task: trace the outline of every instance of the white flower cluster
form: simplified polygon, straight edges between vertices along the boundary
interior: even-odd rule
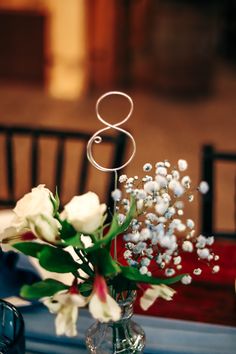
[[[56,201],[49,189],[45,188],[42,184],[34,188],[31,192],[26,194],[17,202],[16,206],[13,210],[13,218],[10,225],[0,235],[0,247],[5,251],[11,250],[11,244],[25,241],[40,240],[55,245],[62,242],[60,236],[61,224],[54,214],[54,205]],[[88,192],[80,196],[75,196],[65,205],[64,209],[60,215],[61,220],[67,220],[73,226],[75,230],[82,233],[81,240],[85,247],[89,247],[93,244],[89,235],[98,229],[102,224],[104,220],[104,214],[106,210],[106,204],[100,204],[98,196],[92,192]]]
[[[124,253],[124,257],[130,265],[138,268],[141,274],[151,276],[154,263],[168,278],[176,275],[182,268],[182,257],[187,253],[196,253],[199,260],[203,261],[209,264],[210,261],[217,261],[219,257],[212,252],[210,248],[214,241],[213,237],[196,236],[195,231],[195,222],[191,219],[184,219],[184,201],[192,202],[194,199],[194,192],[191,188],[191,179],[185,172],[188,166],[187,161],[180,159],[176,167],[172,168],[169,161],[157,162],[154,168],[150,163],[146,163],[143,167],[144,172],[148,173],[140,180],[137,176],[129,178],[125,175],[119,176],[119,182],[123,185],[124,193],[117,190],[112,194],[117,204],[117,211],[119,214],[119,222],[122,223],[130,207],[130,201],[129,194],[135,198],[137,210],[137,216],[132,221],[128,233],[124,234],[125,245],[126,249]],[[208,186],[206,182],[202,181],[196,190],[202,193],[208,192]],[[182,278],[182,283],[188,284],[192,281],[192,276],[188,274]],[[202,271],[198,266],[193,272],[193,275],[200,275]],[[219,266],[215,265],[212,269],[213,274],[219,271]],[[154,177],[149,173],[154,170]]]

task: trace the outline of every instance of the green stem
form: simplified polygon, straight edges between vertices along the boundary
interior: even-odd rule
[[[75,249],[76,252],[78,256],[79,256],[83,263],[83,265],[85,269],[82,269],[82,266],[81,269],[84,270],[89,276],[93,276],[94,275],[94,271],[91,268],[89,264],[89,263],[84,256],[83,251],[81,250],[77,250]]]
[[[116,328],[113,324],[112,328],[113,334],[113,353],[117,352],[116,351]]]
[[[117,260],[117,235],[114,240],[114,259]],[[114,189],[117,189],[118,183],[118,174],[116,170],[114,172],[115,176],[114,181]],[[114,204],[113,215],[115,215],[116,211],[116,206],[117,204],[115,200],[114,199]]]
[[[76,274],[72,274],[74,275],[78,278],[84,281],[87,281],[87,278],[85,278],[80,275],[79,275],[78,271]]]

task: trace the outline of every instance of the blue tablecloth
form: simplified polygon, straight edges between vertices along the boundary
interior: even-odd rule
[[[144,329],[147,337],[145,354],[236,354],[236,328],[224,326],[206,324],[194,322],[135,315],[134,318]],[[85,332],[93,321],[90,316],[87,310],[81,310],[78,325],[79,336],[75,338],[56,337],[54,327],[54,316],[48,313],[47,309],[41,306],[21,309],[24,317],[26,326],[27,354],[37,354],[41,353],[50,354],[82,354],[87,353],[84,342]]]
[[[147,338],[145,354],[236,354],[236,328],[224,326],[212,325],[186,321],[143,316],[134,316],[135,320],[144,328]],[[78,325],[79,334],[77,338],[55,337],[54,316],[48,313],[47,309],[41,305],[35,305],[27,307],[21,309],[26,324],[27,354],[78,354],[82,354],[86,353],[84,341],[85,333],[86,329],[90,326],[93,320],[86,310],[81,310]],[[36,271],[26,257],[20,255],[18,262],[10,255],[3,255],[0,259],[1,270],[0,275],[0,297],[18,295],[20,286],[28,281],[35,281],[39,279]]]

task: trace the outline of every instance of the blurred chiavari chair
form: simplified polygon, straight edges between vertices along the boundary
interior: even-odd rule
[[[24,154],[24,160],[28,160],[28,172],[24,176],[24,170],[22,166],[18,167],[18,176],[20,173],[20,179],[29,179],[29,185],[24,192],[29,192],[31,187],[34,187],[41,183],[45,182],[39,178],[42,159],[48,160],[51,148],[49,146],[43,158],[41,152],[43,146],[43,139],[54,140],[55,155],[52,161],[48,162],[48,166],[53,164],[54,168],[51,169],[54,175],[51,189],[53,192],[57,188],[59,195],[63,193],[63,189],[66,183],[65,168],[67,155],[66,150],[66,146],[68,142],[78,143],[76,159],[80,162],[79,171],[77,166],[70,167],[70,173],[75,175],[76,167],[78,171],[77,176],[77,186],[74,194],[80,195],[87,191],[90,172],[93,168],[87,158],[86,149],[88,140],[93,135],[87,132],[71,130],[61,130],[45,128],[0,125],[0,149],[2,157],[5,157],[2,162],[2,175],[5,175],[6,190],[4,196],[0,195],[0,207],[8,208],[13,207],[19,198],[16,194],[16,179],[17,167],[16,165],[17,145],[14,139],[21,138],[29,139],[28,152]],[[115,135],[103,135],[101,145],[104,145],[104,149],[110,148],[109,167],[116,167],[122,165],[125,155],[127,143],[127,135],[122,133]],[[106,195],[105,200],[109,206],[112,203],[111,192],[114,188],[114,182],[115,178],[114,173],[109,173],[106,190]],[[104,177],[100,171],[99,179]],[[75,144],[72,149],[75,156]]]
[[[201,229],[203,235],[213,235],[216,237],[231,238],[236,240],[236,172],[234,178],[234,184],[232,190],[232,198],[234,199],[233,208],[235,210],[231,210],[234,220],[234,229],[232,232],[224,231],[217,231],[216,228],[216,177],[216,163],[225,161],[223,162],[236,163],[236,153],[232,152],[220,151],[216,150],[213,145],[204,145],[202,151],[202,179],[208,183],[209,187],[209,191],[202,196],[201,221]]]
[[[0,125],[0,207],[4,209],[0,211],[0,233],[10,224],[14,214],[11,210],[15,205],[20,196],[17,195],[16,185],[27,179],[28,184],[23,193],[28,193],[32,187],[45,183],[40,174],[42,168],[52,167],[50,171],[45,171],[52,175],[51,177],[52,181],[51,186],[45,185],[54,193],[57,187],[59,196],[63,194],[63,190],[67,182],[68,174],[66,177],[66,164],[69,157],[69,152],[73,152],[74,156],[73,165],[69,167],[69,173],[76,176],[75,190],[69,197],[82,194],[88,191],[88,183],[90,172],[99,172],[97,179],[105,179],[105,203],[113,209],[113,205],[111,193],[114,188],[115,176],[113,172],[107,173],[96,170],[90,163],[87,158],[87,143],[93,134],[87,132],[70,130],[61,130],[45,128]],[[11,294],[17,295],[22,284],[26,283],[30,283],[38,279],[38,275],[33,272],[19,269],[17,265],[19,254],[11,252],[3,253],[0,246],[0,263],[1,267],[0,276],[0,282],[6,278],[6,274],[11,274],[11,281],[5,283],[0,292],[0,297]],[[115,135],[102,135],[102,141],[103,149],[100,155],[109,150],[107,165],[112,168],[123,165],[127,144],[127,135],[122,133]],[[5,194],[1,189],[3,189],[1,179],[5,180]],[[22,164],[17,164],[18,154],[23,155],[20,160]],[[42,167],[42,160],[47,160],[45,166],[47,167]],[[51,149],[54,149],[54,154],[51,154]],[[77,161],[79,166],[74,166]],[[46,150],[44,145],[48,143]],[[68,143],[72,144],[68,149]],[[21,175],[17,182],[17,176]],[[42,272],[40,276],[45,276]]]

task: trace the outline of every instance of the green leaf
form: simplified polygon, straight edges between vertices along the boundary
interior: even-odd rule
[[[79,290],[80,292],[84,292],[87,291],[92,290],[93,286],[94,285],[90,282],[86,282],[79,284]]]
[[[47,279],[42,281],[32,284],[34,285],[25,285],[21,288],[20,295],[25,298],[33,300],[33,299],[37,299],[45,297],[51,296],[60,291],[68,289],[69,287],[62,283],[53,279]]]
[[[113,285],[111,286],[115,289],[116,293],[120,293],[127,290],[128,291],[133,290],[137,290],[137,287],[136,282],[130,280],[126,278],[121,274],[119,274],[109,282],[109,285]]]
[[[42,244],[35,242],[21,242],[13,245],[13,247],[22,253],[28,256],[32,256],[33,257],[38,258],[41,251],[46,248],[51,246],[49,246],[44,244]]]
[[[77,273],[77,269],[81,269],[85,272],[91,275],[91,271],[86,264],[80,264],[74,261],[71,255],[67,252],[59,248],[54,247],[49,245],[42,244],[35,242],[20,242],[22,243],[17,243],[12,246],[27,256],[31,256],[39,259],[41,266],[50,271],[60,273],[66,273],[68,272]]]
[[[55,197],[54,196],[56,203],[55,207],[56,211],[56,213],[59,209],[60,205],[60,201],[58,193],[58,190],[56,186],[56,190]]]
[[[133,196],[131,199],[131,204],[130,209],[123,223],[120,225],[118,221],[118,216],[116,213],[113,217],[112,222],[110,228],[108,232],[103,238],[96,242],[93,246],[86,249],[86,252],[91,252],[97,249],[101,246],[109,244],[116,236],[123,233],[129,226],[131,222],[134,217],[136,210],[136,206],[135,199]]]
[[[52,272],[63,273],[77,273],[77,269],[81,267],[80,266],[79,264],[75,262],[71,255],[68,252],[58,248],[47,246],[49,247],[45,248],[40,252],[39,257],[39,262],[41,266],[47,270]]]
[[[95,276],[94,275],[94,272],[89,265],[89,260],[86,254],[80,249],[74,248],[75,253],[78,255],[78,268],[82,269],[85,273],[91,277]]]
[[[100,274],[106,277],[111,277],[116,275],[121,271],[120,267],[110,254],[110,252],[105,248],[101,248],[89,254],[88,257],[92,264],[96,266],[98,270],[99,274]]]
[[[53,198],[50,193],[50,199],[53,205],[53,214],[56,215],[59,209],[60,203],[60,201],[57,188],[56,186],[56,190],[55,195]]]
[[[60,221],[62,227],[60,231],[60,235],[61,239],[66,240],[76,235],[77,233],[77,232],[71,224],[66,220],[59,220],[59,223]]]
[[[84,246],[81,240],[81,233],[79,233],[77,232],[74,236],[64,239],[65,243],[65,245],[69,246],[69,245],[79,249],[84,249]]]
[[[120,227],[121,229],[120,233],[124,232],[129,226],[131,222],[135,215],[136,211],[136,203],[135,198],[131,196],[131,200],[130,209],[126,217],[124,222],[123,223]]]
[[[122,273],[123,277],[124,277],[132,281],[134,281],[138,283],[147,283],[155,285],[163,284],[168,285],[173,284],[181,280],[182,278],[185,274],[182,274],[175,277],[169,278],[163,278],[165,279],[152,277],[149,276],[140,274],[139,270],[137,268],[125,266],[120,266]]]
[[[90,282],[86,282],[79,284],[78,289],[79,287],[79,290],[82,295],[87,297],[88,296],[91,294],[93,288],[93,284]]]

